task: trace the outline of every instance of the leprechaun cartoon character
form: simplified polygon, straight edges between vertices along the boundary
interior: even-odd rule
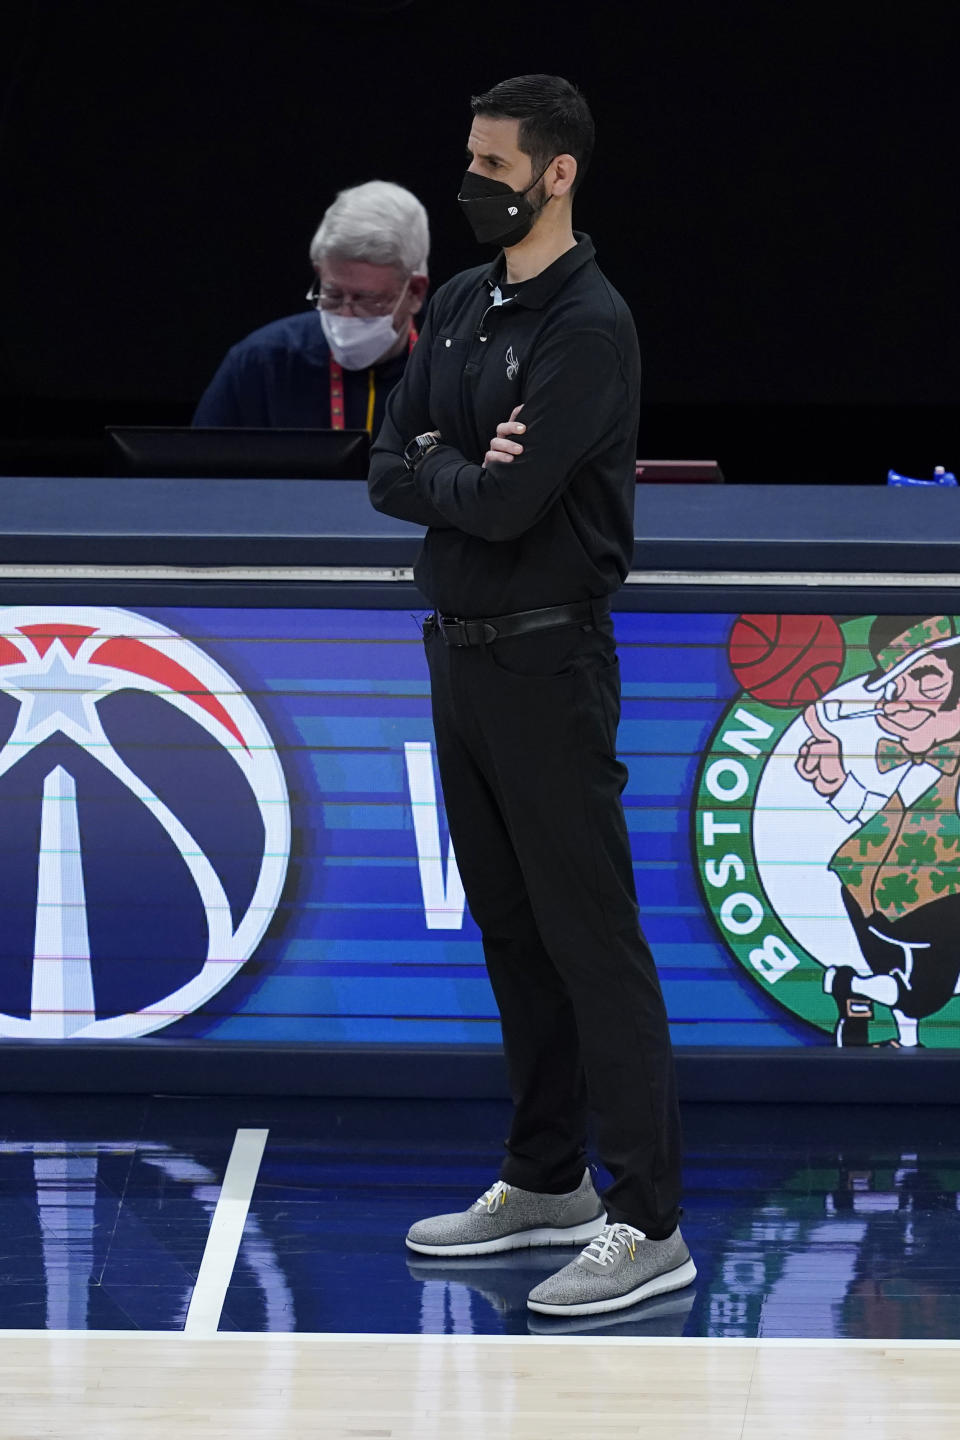
[[[960,973],[960,637],[951,616],[877,617],[868,639],[875,669],[863,681],[863,691],[877,702],[873,713],[878,731],[873,755],[845,756],[842,735],[831,726],[844,715],[830,717],[821,705],[810,705],[804,715],[811,737],[801,745],[795,768],[849,824],[850,832],[833,855],[829,866],[840,882],[843,903],[865,963],[863,972],[850,965],[828,967],[823,984],[838,1006],[837,1045],[867,1045],[876,1003],[890,1008],[899,1035],[890,1045],[917,1047],[919,1021],[941,1009],[955,993]]]

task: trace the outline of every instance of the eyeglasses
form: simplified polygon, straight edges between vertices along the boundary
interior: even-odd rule
[[[316,278],[306,295],[306,299],[318,309],[331,312],[349,309],[354,316],[365,318],[374,318],[390,314],[397,305],[401,292],[388,296],[371,292],[358,291],[353,292],[326,285]]]

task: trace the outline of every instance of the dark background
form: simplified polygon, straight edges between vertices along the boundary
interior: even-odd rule
[[[226,348],[256,326],[299,309],[310,275],[307,247],[323,210],[339,188],[377,176],[406,184],[424,200],[432,220],[434,281],[482,259],[456,206],[472,92],[522,71],[558,71],[582,86],[598,120],[598,153],[577,205],[576,224],[594,236],[602,266],[633,307],[644,353],[646,406],[638,450],[647,457],[717,457],[730,481],[883,482],[888,465],[918,473],[958,465],[956,74],[946,4],[835,4],[831,9],[747,0],[628,4],[454,4],[433,0],[187,0],[86,3],[7,0],[0,19],[0,464],[7,473],[98,469],[103,423],[184,423]]]

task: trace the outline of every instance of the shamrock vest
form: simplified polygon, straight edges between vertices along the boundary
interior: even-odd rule
[[[867,916],[877,912],[892,921],[944,896],[960,894],[960,816],[957,808],[960,762],[960,745],[943,743],[922,757],[911,757],[895,739],[880,740],[876,763],[881,772],[909,763],[929,763],[939,771],[936,781],[907,808],[897,793],[834,853],[830,866]]]

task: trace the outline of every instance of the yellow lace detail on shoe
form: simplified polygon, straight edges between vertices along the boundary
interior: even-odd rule
[[[479,1198],[476,1204],[486,1206],[488,1213],[493,1214],[498,1207],[505,1204],[512,1187],[505,1182],[498,1180]]]
[[[619,1256],[621,1250],[626,1249],[631,1261],[635,1261],[637,1243],[646,1238],[644,1233],[629,1225],[622,1223],[606,1224],[598,1235],[582,1252],[584,1257],[591,1259],[603,1266],[610,1264]]]

